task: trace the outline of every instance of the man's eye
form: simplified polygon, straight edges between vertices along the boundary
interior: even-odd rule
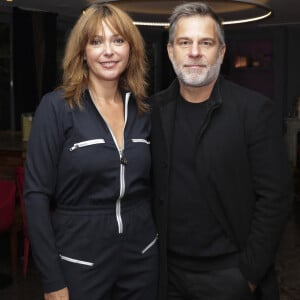
[[[190,45],[191,43],[187,40],[182,40],[178,42],[179,46],[181,46],[185,47]]]
[[[213,46],[213,42],[211,41],[202,41],[201,44],[202,46],[207,47],[212,47]]]

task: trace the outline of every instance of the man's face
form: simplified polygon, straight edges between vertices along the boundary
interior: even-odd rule
[[[179,20],[175,29],[174,41],[173,45],[169,44],[167,50],[175,72],[180,81],[185,85],[198,87],[205,86],[213,82],[218,76],[225,52],[225,46],[221,46],[219,42],[215,22],[211,17],[207,16],[203,17],[199,16],[194,16],[190,17],[184,17]]]

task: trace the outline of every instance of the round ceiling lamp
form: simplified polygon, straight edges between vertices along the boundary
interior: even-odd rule
[[[247,15],[247,12],[243,12],[243,10],[239,13],[241,13],[240,17],[236,15],[236,18],[223,21],[223,25],[227,25],[236,24],[246,23],[258,21],[269,17],[270,15],[271,17],[272,12],[271,8],[266,4],[265,3],[251,0],[231,0],[231,2],[234,2],[246,5],[251,6],[249,9],[249,15]]]
[[[267,4],[268,0],[206,0],[202,1],[206,3],[223,19],[223,25],[239,24],[253,22],[261,20],[271,16],[272,12],[271,8]],[[182,0],[165,1],[159,0],[103,0],[103,2],[114,2],[113,4],[128,12],[132,17],[136,25],[153,26],[160,26],[167,27],[169,24],[168,19],[175,6],[182,4]]]

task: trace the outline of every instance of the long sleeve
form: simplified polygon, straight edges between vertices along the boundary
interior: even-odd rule
[[[35,114],[32,128],[28,145],[25,168],[25,179],[24,194],[26,214],[31,245],[34,259],[37,266],[41,272],[45,292],[57,290],[65,286],[65,282],[61,270],[52,227],[49,206],[50,202],[55,190],[57,169],[58,162],[63,141],[63,112],[65,108],[65,103],[56,93],[52,93],[45,96],[42,100]]]
[[[270,101],[261,101],[261,105],[252,105],[245,118],[249,166],[252,178],[252,182],[256,199],[253,214],[251,228],[244,252],[242,253],[241,268],[246,278],[252,282],[257,283],[262,279],[270,265],[274,262],[275,256],[282,233],[285,224],[291,207],[291,183],[285,146],[281,129],[274,112],[274,103]]]

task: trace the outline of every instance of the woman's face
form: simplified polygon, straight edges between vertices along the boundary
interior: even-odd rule
[[[89,40],[85,48],[85,59],[87,63],[89,72],[89,80],[119,81],[121,75],[125,70],[128,64],[130,52],[130,47],[127,41],[119,34],[115,31],[110,28],[104,21],[101,27],[96,35]]]

